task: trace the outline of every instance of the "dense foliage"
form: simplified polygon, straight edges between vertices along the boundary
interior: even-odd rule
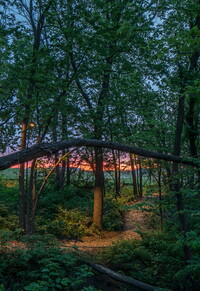
[[[142,240],[138,242],[122,242],[109,250],[106,259],[112,267],[132,276],[153,284],[158,280],[162,286],[178,289],[199,290],[199,216],[199,197],[200,175],[199,165],[200,101],[200,0],[176,0],[140,0],[136,1],[122,0],[0,0],[0,154],[6,154],[45,142],[57,142],[77,137],[120,142],[154,151],[195,160],[196,167],[144,158],[112,149],[106,150],[99,147],[89,148],[64,149],[44,159],[33,159],[29,156],[30,162],[19,164],[19,183],[2,175],[0,186],[0,226],[3,232],[12,231],[16,238],[36,233],[44,235],[53,234],[58,238],[77,240],[88,234],[92,227],[98,234],[102,229],[121,230],[123,226],[123,215],[128,202],[142,198],[146,192],[151,198],[143,210],[153,212],[149,228],[159,230],[162,234],[147,237],[142,233]],[[49,248],[46,261],[44,255],[45,246],[12,252],[3,252],[4,261],[1,278],[4,288],[32,290],[58,284],[56,288],[82,288],[75,278],[89,272],[85,267],[75,270],[79,263],[69,256],[69,267],[62,262],[60,249]],[[131,177],[128,182],[122,170],[128,169]],[[78,166],[91,169],[90,175],[84,171],[77,170]],[[22,283],[26,267],[30,272]],[[56,269],[57,276],[52,274],[51,266]],[[14,273],[15,267],[19,272],[18,278]],[[68,273],[68,267],[74,269],[72,273]],[[49,169],[52,168],[52,176],[48,175]]]
[[[92,215],[93,199],[91,190],[82,187],[72,186],[67,187],[61,191],[54,189],[52,185],[50,184],[41,196],[36,220],[35,231],[41,234],[54,234],[56,237],[61,238],[77,240],[86,235],[90,235],[89,229],[92,224]],[[8,230],[13,231],[17,230],[23,234],[23,230],[18,229],[18,222],[17,209],[18,197],[17,195],[18,189],[17,185],[12,187],[8,188],[2,183],[0,185],[1,189],[0,200],[0,226],[1,230],[6,231]],[[109,230],[121,230],[123,225],[123,214],[125,210],[123,205],[127,200],[127,196],[116,199],[112,194],[105,198],[104,209],[104,216],[103,221],[104,229]]]
[[[1,256],[0,277],[0,290],[29,290],[33,291],[40,290],[92,290],[98,290],[91,286],[90,285],[90,277],[93,277],[94,275],[90,267],[87,266],[81,259],[77,257],[73,250],[65,250],[61,249],[52,236],[34,236],[30,237],[26,237],[23,241],[26,245],[26,249],[22,247],[17,249],[10,250],[5,241],[5,243],[1,245]]]
[[[197,239],[195,244],[193,240],[193,250],[194,258],[190,265],[184,265],[184,258],[182,246],[183,240],[179,237],[175,237],[173,232],[169,233],[154,232],[154,233],[147,232],[142,234],[142,240],[126,240],[113,244],[113,246],[102,252],[98,259],[104,262],[112,269],[123,274],[152,285],[174,290],[185,290],[185,286],[187,286],[188,290],[198,290],[200,285],[199,274],[199,243]]]

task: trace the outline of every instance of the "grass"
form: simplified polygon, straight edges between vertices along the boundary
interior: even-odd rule
[[[19,169],[15,168],[10,168],[5,170],[4,170],[0,172],[0,180],[17,180],[18,178],[19,173]]]

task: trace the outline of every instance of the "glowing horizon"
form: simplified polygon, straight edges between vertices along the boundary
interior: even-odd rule
[[[89,163],[85,162],[77,163],[73,162],[70,164],[70,168],[75,168],[86,171],[91,171],[92,173],[93,169],[92,167]],[[132,170],[130,165],[128,161],[127,162],[127,163],[124,162],[120,163],[120,171],[130,171]],[[104,165],[103,170],[106,171],[114,171],[115,169],[114,165],[110,164],[107,163],[109,162],[104,162]],[[47,168],[51,168],[55,165],[53,163],[47,162],[49,163],[45,163],[40,167],[42,168],[49,169]],[[32,162],[30,161],[24,163],[26,169],[31,167]],[[18,169],[19,169],[20,165],[21,164],[18,164],[11,167],[9,168]],[[137,163],[135,166],[135,170],[137,170],[139,169],[139,165]],[[119,170],[119,167],[117,167],[117,170]],[[61,168],[61,165],[60,166]],[[67,165],[66,166],[67,168]],[[144,169],[144,166],[143,167]]]

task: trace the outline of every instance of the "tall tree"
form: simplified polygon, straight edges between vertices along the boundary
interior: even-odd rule
[[[184,1],[183,9],[178,9],[179,1],[172,1],[167,4],[167,10],[165,15],[167,20],[163,22],[168,41],[167,45],[171,54],[170,69],[174,79],[171,83],[172,89],[176,93],[178,101],[177,104],[177,115],[175,129],[173,154],[178,156],[185,145],[183,142],[184,124],[186,121],[188,135],[187,136],[189,144],[189,150],[192,156],[197,157],[197,137],[198,119],[195,113],[195,109],[197,105],[195,94],[191,96],[191,92],[187,89],[193,87],[194,89],[199,73],[198,64],[200,51],[196,44],[197,40],[196,37],[199,32],[200,25],[200,16],[199,12],[200,2],[197,0],[192,1]],[[181,188],[179,167],[177,163],[173,163],[172,170],[172,179],[171,190],[175,193],[177,200],[177,207],[180,223],[180,228],[185,238],[187,237],[188,227],[185,210],[184,199]],[[191,258],[190,250],[186,242],[184,244],[184,251],[185,259],[187,263]]]
[[[65,53],[69,56],[72,69],[74,73],[76,86],[79,96],[82,96],[82,110],[88,117],[88,123],[90,123],[91,132],[86,135],[93,138],[102,139],[106,137],[106,108],[115,109],[116,103],[120,104],[122,99],[128,98],[125,86],[129,85],[129,93],[131,96],[131,81],[135,84],[141,84],[143,71],[139,69],[141,66],[141,62],[145,63],[141,48],[145,46],[148,37],[148,33],[151,29],[152,22],[150,18],[152,11],[147,12],[152,6],[141,1],[135,3],[127,1],[117,1],[114,2],[101,0],[97,1],[60,1],[57,7],[57,21],[60,28],[61,34],[65,39]],[[93,220],[101,229],[102,225],[103,180],[103,154],[101,148],[95,148],[95,155],[96,166],[95,175],[94,208]],[[136,92],[132,92],[132,95],[136,95]],[[137,69],[141,72],[135,73]]]

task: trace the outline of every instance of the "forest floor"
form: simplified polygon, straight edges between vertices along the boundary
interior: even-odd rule
[[[132,206],[136,206],[143,201],[137,201],[128,204],[126,206],[130,207],[130,210],[126,211],[123,218],[123,227],[121,231],[106,231],[104,230],[100,232],[95,233],[91,231],[90,235],[84,237],[80,240],[77,241],[59,240],[62,248],[71,248],[93,254],[98,253],[98,251],[110,246],[114,243],[121,240],[136,239],[140,240],[141,238],[140,232],[151,229],[150,223],[152,216],[152,212],[146,211],[144,207],[137,209],[132,208]],[[16,241],[10,241],[7,246],[10,249],[17,248],[26,248],[26,244]]]
[[[74,247],[87,252],[92,252],[96,249],[97,251],[103,248],[110,246],[114,243],[121,240],[136,239],[141,239],[139,232],[149,229],[149,223],[152,213],[147,211],[134,209],[131,209],[125,213],[123,221],[123,227],[122,231],[103,231],[97,234],[93,233],[89,236],[85,236],[79,241],[62,241],[64,247]],[[141,202],[137,202],[127,205],[130,206],[135,205]]]

